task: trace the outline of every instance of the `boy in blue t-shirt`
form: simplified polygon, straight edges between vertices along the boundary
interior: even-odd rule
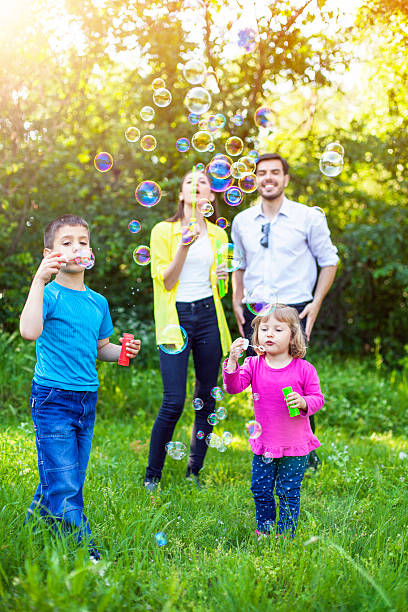
[[[38,509],[40,516],[52,518],[54,526],[60,523],[69,528],[78,528],[78,542],[90,536],[90,527],[83,510],[83,487],[92,443],[98,387],[96,358],[105,361],[117,361],[122,347],[109,342],[109,337],[114,331],[106,298],[84,285],[84,266],[91,261],[90,236],[86,220],[74,215],[63,215],[50,223],[45,230],[43,259],[34,277],[20,320],[20,333],[25,340],[36,340],[36,363],[30,401],[36,440],[40,481],[26,520]],[[140,340],[127,341],[127,357],[132,360],[140,350]],[[99,553],[90,539],[90,558],[99,559]],[[54,273],[56,280],[49,282]]]

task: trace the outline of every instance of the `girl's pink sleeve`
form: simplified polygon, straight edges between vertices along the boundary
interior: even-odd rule
[[[321,391],[319,378],[313,365],[306,361],[307,366],[304,373],[304,377],[303,396],[307,404],[307,412],[300,410],[300,416],[307,417],[313,414],[322,408],[324,404],[324,397]]]
[[[222,372],[224,387],[227,393],[231,394],[235,394],[239,393],[245,389],[251,384],[252,376],[252,357],[247,357],[242,366],[237,367],[235,371],[231,373],[227,372],[226,368],[228,360],[227,358],[223,364]]]

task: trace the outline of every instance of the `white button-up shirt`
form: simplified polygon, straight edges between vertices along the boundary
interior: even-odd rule
[[[236,215],[233,221],[231,233],[233,243],[242,256],[241,269],[245,270],[244,276],[245,302],[251,302],[251,294],[256,296],[258,301],[294,304],[311,301],[313,297],[312,293],[317,279],[317,266],[322,267],[336,265],[338,261],[337,249],[331,241],[329,229],[324,215],[314,208],[284,198],[278,213],[271,222],[264,214],[261,203],[250,207]],[[260,245],[262,234],[262,225],[270,222],[267,248]]]

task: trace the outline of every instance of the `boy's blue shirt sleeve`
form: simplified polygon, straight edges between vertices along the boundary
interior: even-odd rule
[[[104,297],[104,313],[102,322],[100,327],[99,332],[98,338],[99,340],[107,338],[114,333],[114,330],[109,309],[108,301]]]

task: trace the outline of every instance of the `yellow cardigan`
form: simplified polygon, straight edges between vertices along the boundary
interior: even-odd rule
[[[168,334],[163,335],[163,330],[170,324],[180,326],[176,306],[176,298],[178,283],[169,291],[165,288],[163,278],[164,272],[174,258],[181,239],[180,221],[173,222],[161,221],[152,228],[150,245],[151,253],[151,275],[153,279],[154,299],[154,313],[157,345],[169,342]],[[216,274],[216,244],[218,240],[222,243],[228,243],[228,236],[225,230],[206,220],[207,228],[214,256],[214,261],[211,267],[210,276],[220,335],[223,354],[226,355],[229,351],[231,343],[231,338],[218,290]]]

